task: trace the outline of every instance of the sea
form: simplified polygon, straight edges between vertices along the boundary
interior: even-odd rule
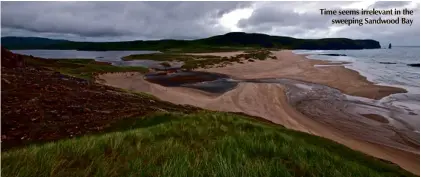
[[[353,50],[294,50],[293,52],[297,54],[307,54],[307,58],[329,61],[333,63],[345,62],[349,62],[349,64],[342,64],[347,68],[354,70],[358,72],[372,82],[376,84],[403,88],[407,90],[407,93],[397,93],[379,100],[382,105],[388,105],[398,107],[415,113],[419,115],[420,109],[420,68],[418,67],[409,66],[409,64],[420,64],[420,47],[400,47],[396,46],[390,49],[375,49]],[[318,67],[331,67],[327,65],[322,66],[315,66]],[[329,55],[334,54],[335,56]]]

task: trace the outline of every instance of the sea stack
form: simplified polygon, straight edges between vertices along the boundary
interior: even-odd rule
[[[391,49],[392,47],[391,43],[390,42],[388,48]]]

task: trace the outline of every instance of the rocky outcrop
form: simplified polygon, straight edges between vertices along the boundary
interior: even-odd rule
[[[318,55],[332,56],[346,56],[348,55],[342,54],[320,54]]]
[[[396,62],[378,62],[381,64],[396,64]]]
[[[407,64],[408,66],[415,67],[420,67],[420,63],[416,63],[412,64]]]

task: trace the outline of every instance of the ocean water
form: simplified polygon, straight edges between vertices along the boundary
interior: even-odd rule
[[[344,67],[357,71],[364,76],[370,81],[380,85],[385,85],[398,87],[406,89],[408,93],[400,93],[389,96],[379,100],[379,104],[393,106],[413,112],[419,115],[420,109],[420,68],[408,66],[408,64],[420,64],[420,47],[394,47],[391,49],[378,49],[356,50],[294,50],[294,53],[301,54],[308,54],[307,58],[312,59],[325,60],[333,62],[351,62],[348,64],[344,64]],[[322,54],[343,54],[347,56],[328,56]],[[318,66],[321,67],[330,67],[328,66]]]

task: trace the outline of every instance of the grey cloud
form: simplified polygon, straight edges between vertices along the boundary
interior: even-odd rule
[[[401,45],[419,45],[419,34],[420,30],[419,25],[419,3],[415,11],[414,16],[399,16],[402,17],[414,19],[412,26],[406,25],[370,25],[366,24],[362,26],[354,25],[348,26],[346,25],[332,24],[332,19],[352,19],[353,17],[357,19],[372,18],[376,19],[380,17],[385,18],[397,18],[398,16],[360,16],[341,15],[331,16],[321,15],[319,9],[343,9],[354,2],[336,2],[338,3],[326,2],[321,3],[317,2],[278,2],[260,6],[255,8],[253,13],[250,18],[240,20],[237,25],[247,32],[261,32],[273,35],[284,35],[301,38],[314,38],[337,37],[344,37],[362,39],[375,39],[381,42],[390,42],[397,43]],[[366,9],[376,7],[387,7],[402,8],[408,5],[408,2],[378,2],[373,5],[363,8]],[[302,9],[297,9],[298,6]]]
[[[383,9],[394,8],[398,8],[406,5],[412,2],[410,1],[378,1],[376,2],[368,8],[376,8]]]
[[[339,9],[340,5],[348,4],[351,2],[340,2],[336,3],[326,2],[279,2],[261,6],[256,8],[251,17],[247,19],[243,19],[238,22],[238,26],[247,30],[261,29],[263,25],[271,30],[275,30],[275,28],[290,27],[302,28],[312,30],[310,29],[326,28],[330,23],[330,19],[335,18],[332,16],[320,15],[320,10],[325,8],[333,10],[334,9]],[[293,7],[300,7],[298,9]]]
[[[306,38],[345,37],[363,39],[375,39],[380,41],[413,45],[419,45],[419,3],[413,6],[414,2],[376,2],[363,8],[367,9],[374,8],[402,8],[411,6],[415,11],[414,16],[400,16],[413,19],[415,23],[411,26],[403,25],[365,25],[361,26],[355,25],[334,25],[330,23],[333,18],[348,19],[354,16],[331,16],[321,15],[319,9],[338,9],[361,8],[358,2],[309,2],[304,2],[1,2],[1,14],[2,36],[10,35],[19,36],[33,36],[70,39],[71,40],[107,41],[128,40],[136,40],[140,39],[147,40],[170,38],[175,39],[193,39],[226,33],[231,31],[221,25],[219,20],[225,14],[240,8],[253,8],[252,15],[248,18],[238,21],[237,26],[241,31]],[[380,16],[355,16],[355,18],[377,18]],[[397,16],[390,16],[386,18],[397,18]]]
[[[72,34],[88,37],[138,36],[140,38],[173,38],[178,36],[185,37],[188,30],[188,36],[192,38],[202,37],[225,32],[223,28],[213,27],[218,25],[217,20],[224,14],[238,8],[245,7],[252,3],[247,2],[2,2],[1,13],[2,17],[2,28],[25,30],[30,32]]]

